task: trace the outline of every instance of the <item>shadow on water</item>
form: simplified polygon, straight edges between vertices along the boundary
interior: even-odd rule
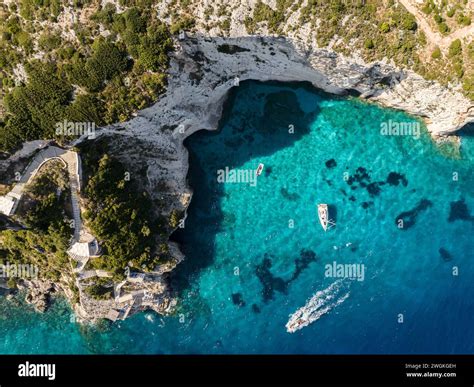
[[[469,123],[460,129],[456,134],[457,134],[462,137],[474,137],[474,123]]]
[[[337,208],[335,205],[329,204],[328,207],[328,218],[332,221],[337,224]]]
[[[217,169],[238,168],[250,160],[263,156],[271,155],[283,148],[288,147],[311,131],[309,126],[319,112],[317,105],[312,112],[303,111],[299,104],[295,89],[304,88],[315,95],[323,94],[305,83],[289,83],[246,81],[231,90],[224,107],[218,130],[214,132],[202,131],[195,133],[184,141],[189,152],[190,166],[188,173],[188,182],[195,192],[188,210],[188,215],[185,228],[179,229],[172,235],[172,239],[180,244],[186,259],[173,273],[171,284],[174,290],[179,293],[185,291],[200,271],[213,263],[215,252],[215,236],[223,227],[224,221],[229,217],[221,211],[221,201],[225,194],[223,184],[217,182]]]

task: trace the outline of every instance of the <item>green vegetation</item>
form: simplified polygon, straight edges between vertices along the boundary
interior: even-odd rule
[[[153,269],[158,259],[153,255],[154,235],[157,231],[157,226],[153,219],[152,203],[146,192],[140,192],[135,182],[127,177],[126,170],[119,161],[105,154],[98,162],[93,164],[89,162],[88,167],[91,174],[85,190],[85,195],[87,199],[85,218],[87,225],[98,239],[103,249],[103,255],[99,258],[94,259],[94,266],[109,271],[120,277],[127,265],[143,270]]]
[[[176,34],[183,30],[183,31],[192,29],[195,25],[195,20],[191,17],[187,15],[180,17],[175,20],[171,26],[170,29],[171,34]]]
[[[461,39],[455,39],[451,44],[449,48],[449,57],[452,57],[450,58],[460,55],[462,52],[462,44],[460,40]]]
[[[94,279],[94,283],[84,289],[85,293],[94,299],[99,300],[107,300],[112,298],[113,292],[113,283],[112,279],[95,277]]]
[[[321,0],[310,0],[303,5],[302,1],[278,0],[273,8],[265,3],[258,2],[252,14],[243,20],[249,33],[259,33],[265,25],[271,33],[300,35],[295,23],[289,24],[288,19],[299,14],[297,25],[312,29],[311,39],[316,38],[318,45],[324,47],[330,44],[332,49],[346,55],[350,55],[356,50],[361,51],[365,60],[370,61],[386,59],[394,61],[397,66],[411,69],[428,79],[436,80],[443,84],[462,84],[465,95],[471,98],[473,93],[469,90],[474,71],[472,59],[468,61],[461,47],[453,47],[461,53],[453,55],[449,55],[436,48],[431,52],[426,53],[427,39],[423,31],[418,28],[415,17],[411,14],[398,2],[391,0],[377,0],[353,1],[333,0],[329,2]],[[464,1],[454,0],[438,2],[427,0],[421,8],[427,16],[433,29],[444,34],[468,24],[469,15]],[[441,61],[443,54],[450,56],[450,61]]]
[[[372,39],[366,39],[364,43],[365,48],[369,49],[373,49],[375,46],[375,45]]]
[[[72,86],[57,75],[57,69],[54,64],[44,64],[36,61],[29,64],[26,69],[30,80],[26,85],[15,87],[4,99],[5,107],[10,114],[7,118],[5,126],[0,134],[0,148],[8,150],[19,146],[22,142],[42,138],[54,138],[55,123],[64,119],[72,90]]]
[[[430,15],[441,33],[445,34],[456,28],[471,25],[471,17],[465,13],[470,11],[466,8],[467,2],[463,0],[446,0],[440,1],[430,0],[426,0],[421,8],[421,9],[426,15]]]
[[[433,51],[431,57],[434,59],[439,59],[443,56],[442,55],[441,51],[439,47],[436,47]]]
[[[165,72],[168,66],[168,56],[173,47],[171,36],[167,26],[159,20],[151,9],[154,1],[127,1],[122,3],[130,8],[122,13],[117,13],[114,5],[109,3],[102,7],[97,5],[97,12],[90,17],[88,24],[75,23],[72,27],[77,37],[65,39],[58,28],[46,29],[37,26],[36,21],[54,22],[62,7],[61,2],[52,0],[22,0],[19,4],[19,13],[0,4],[0,93],[5,110],[3,119],[0,103],[0,151],[13,151],[24,141],[43,138],[52,138],[61,143],[71,140],[55,133],[55,123],[65,120],[94,122],[98,126],[128,119],[132,113],[154,102],[165,86]],[[78,13],[84,7],[94,2],[87,0],[75,0],[74,5]],[[26,77],[18,79],[18,66],[24,67]],[[99,36],[99,27],[111,32],[107,37]],[[30,59],[41,49],[42,61]],[[182,20],[179,28],[190,26],[191,20]]]
[[[169,27],[157,17],[156,6],[159,0],[119,0],[120,13],[112,2],[104,5],[95,0],[75,0],[71,3],[75,13],[75,21],[63,20],[61,26],[56,24],[66,2],[59,0],[19,0],[8,5],[0,3],[0,151],[12,152],[24,141],[42,138],[52,138],[63,144],[71,139],[54,133],[54,123],[64,121],[92,121],[98,126],[127,120],[134,112],[152,104],[165,89],[169,55],[174,46],[170,35],[194,28],[197,21],[193,13],[198,0],[173,0],[163,14],[171,21]],[[321,48],[331,44],[331,48],[344,54],[360,51],[367,61],[389,59],[399,66],[412,69],[427,78],[441,82],[462,84],[465,95],[472,96],[470,87],[474,71],[467,47],[453,47],[460,53],[434,51],[425,53],[426,37],[418,27],[415,18],[395,0],[330,0],[277,0],[273,2],[258,1],[243,21],[248,32],[253,33],[265,30],[272,34],[298,34],[297,25],[308,27]],[[433,29],[446,34],[471,24],[472,14],[464,0],[426,0],[420,7]],[[236,8],[222,3],[208,4],[204,12],[205,28],[217,28],[224,34],[230,30],[232,13]],[[440,61],[443,55],[450,57],[450,61]],[[219,18],[208,23],[212,15]]]
[[[0,261],[12,263],[37,265],[39,269],[39,277],[44,279],[59,280],[61,274],[70,271],[69,259],[66,253],[72,233],[68,217],[64,211],[67,206],[69,194],[68,195],[66,174],[60,163],[52,162],[42,167],[46,170],[40,172],[26,192],[18,211],[20,219],[30,228],[18,231],[8,230],[0,231]]]
[[[467,26],[471,24],[471,19],[470,17],[465,15],[461,13],[462,14],[459,14],[456,20],[457,20],[458,24],[462,25],[463,26]]]
[[[452,43],[449,48],[449,51],[448,55],[451,59],[454,71],[459,78],[462,78],[464,74],[463,62],[462,55],[462,45],[461,40],[457,39],[452,42]]]
[[[123,72],[127,69],[127,62],[126,53],[109,40],[102,38],[98,38],[91,47],[92,51],[91,56],[86,59],[80,59],[66,67],[66,72],[70,81],[74,84],[85,87],[88,91],[97,92],[103,89],[106,82],[112,79]]]

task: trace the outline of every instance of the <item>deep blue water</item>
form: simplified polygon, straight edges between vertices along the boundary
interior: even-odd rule
[[[68,307],[58,300],[50,312],[40,315],[6,300],[0,299],[0,353],[399,353],[474,353],[474,256],[473,138],[463,138],[460,152],[448,145],[439,147],[432,142],[423,126],[420,137],[379,135],[382,122],[418,122],[402,112],[382,108],[353,99],[335,98],[302,85],[265,84],[245,81],[232,93],[219,132],[198,132],[187,140],[191,162],[189,180],[195,191],[185,229],[175,235],[187,257],[173,276],[172,286],[180,295],[180,306],[176,316],[166,318],[150,313],[142,313],[122,322],[95,327],[81,327],[71,321]],[[325,265],[334,262],[365,264],[366,271],[364,281],[347,281],[350,297],[309,326],[293,334],[286,333],[285,326],[289,316],[316,292],[325,289],[337,279],[325,277]],[[226,167],[254,171],[260,162],[266,165],[255,186],[245,183],[218,183],[217,171]],[[317,221],[316,204],[326,202],[337,225],[325,233]],[[403,230],[396,227],[399,218],[405,221]],[[403,313],[403,324],[397,321]]]

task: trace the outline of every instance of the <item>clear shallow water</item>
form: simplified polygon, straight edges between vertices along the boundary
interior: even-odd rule
[[[449,219],[469,216],[461,204],[452,214],[451,203],[462,200],[474,216],[473,138],[464,138],[460,155],[448,147],[439,150],[424,132],[420,138],[380,136],[380,123],[389,121],[416,121],[405,114],[350,99],[335,98],[301,86],[245,82],[232,96],[219,133],[199,132],[187,140],[191,159],[190,181],[195,191],[185,230],[175,235],[187,256],[171,282],[183,299],[177,316],[165,318],[149,313],[137,315],[126,321],[98,328],[81,328],[70,321],[70,313],[65,305],[58,302],[50,313],[39,315],[2,300],[0,304],[0,353],[474,353],[474,347],[473,220]],[[289,316],[317,291],[328,287],[336,279],[324,277],[325,264],[333,263],[363,263],[367,269],[364,281],[350,281],[348,299],[313,324],[294,334],[286,334],[285,325]],[[254,170],[260,162],[266,166],[255,187],[248,184],[217,183],[216,171],[225,167]],[[324,234],[317,219],[316,203],[327,202],[338,225]],[[402,174],[407,181],[392,179],[386,180],[391,172]],[[398,229],[395,222],[400,216],[405,219],[406,229]],[[400,312],[405,316],[403,324],[396,322]],[[459,268],[459,276],[452,276],[453,265]],[[294,125],[294,134],[288,134],[288,125]],[[459,181],[452,181],[453,172],[458,172]],[[329,168],[325,163],[332,159],[336,165]],[[439,248],[449,252],[443,260]]]

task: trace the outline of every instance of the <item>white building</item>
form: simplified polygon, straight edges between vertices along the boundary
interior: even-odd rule
[[[17,204],[17,201],[15,197],[8,195],[4,196],[0,196],[0,212],[7,216],[11,216],[14,212]]]
[[[69,254],[74,257],[94,257],[100,255],[99,247],[97,242],[94,238],[93,240],[86,242],[75,242],[68,251]]]

